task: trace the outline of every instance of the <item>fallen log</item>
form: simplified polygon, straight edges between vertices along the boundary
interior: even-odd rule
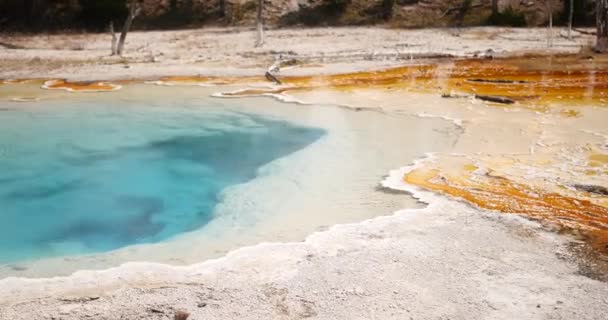
[[[498,103],[505,104],[512,104],[516,102],[510,98],[498,96],[480,95],[473,96],[477,99],[485,101]]]
[[[578,32],[582,34],[591,35],[596,36],[597,34],[596,32],[592,31],[588,31],[576,28],[573,28],[573,30]]]
[[[444,93],[440,96],[443,98],[466,98],[471,97],[468,95],[460,95],[454,94]]]
[[[476,78],[474,79],[467,79],[467,81],[472,82],[492,83],[498,83],[515,84],[528,83],[527,81],[519,80],[515,80],[495,79],[484,79]]]
[[[273,82],[278,85],[281,85],[282,83],[277,77],[275,74],[277,74],[280,72],[281,66],[283,62],[282,55],[278,55],[280,56],[276,57],[275,61],[267,70],[265,74],[265,78],[270,81]]]
[[[572,186],[577,190],[586,192],[600,195],[604,196],[608,196],[608,188],[602,186],[594,185],[593,185],[576,184]]]
[[[27,48],[22,46],[11,44],[12,43],[2,42],[0,40],[0,46],[1,46],[7,49],[27,49]]]
[[[265,78],[268,80],[273,82],[278,85],[280,85],[283,83],[280,80],[269,71],[268,70],[265,74]]]
[[[442,18],[451,13],[457,11],[462,11],[469,10],[475,8],[481,7],[484,5],[480,4],[474,4],[472,5],[466,5],[454,7],[449,7],[451,8],[446,9],[440,17],[441,18]]]

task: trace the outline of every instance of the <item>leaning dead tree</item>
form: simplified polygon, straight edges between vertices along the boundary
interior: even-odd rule
[[[608,52],[608,0],[596,0],[596,11],[597,37],[596,46],[595,50],[600,53],[604,53]]]
[[[255,46],[258,47],[263,45],[264,43],[264,29],[263,14],[264,0],[258,0],[258,4],[256,20],[256,24],[257,34]]]
[[[281,85],[282,83],[278,78],[278,74],[280,71],[281,65],[283,62],[282,56],[280,54],[275,60],[275,62],[270,66],[265,74],[265,78],[269,81],[273,82],[278,85]]]
[[[136,0],[131,0],[128,5],[129,12],[126,19],[117,45],[116,54],[122,55],[127,34],[131,27],[133,20],[138,16],[141,11],[140,3]]]

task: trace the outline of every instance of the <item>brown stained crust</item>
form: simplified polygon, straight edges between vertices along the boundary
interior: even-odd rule
[[[550,103],[591,103],[602,106],[608,105],[608,57],[598,56],[590,58],[573,55],[553,56],[521,57],[498,59],[467,59],[418,65],[411,65],[381,70],[319,76],[281,77],[282,86],[272,88],[257,88],[225,93],[226,96],[246,96],[266,94],[278,94],[297,91],[310,91],[318,89],[348,90],[371,89],[387,89],[394,90],[403,89],[442,93],[453,92],[457,94],[445,96],[471,96],[502,105],[516,103],[521,106],[539,111],[545,111]],[[246,79],[226,79],[226,83],[246,83]],[[175,83],[197,81],[197,78],[183,78]],[[205,78],[200,80],[210,83],[217,82],[215,78]],[[261,78],[249,78],[248,80],[259,82]]]
[[[443,172],[439,169],[422,167],[414,170],[405,175],[403,179],[407,183],[432,191],[461,199],[479,208],[513,214],[519,214],[538,221],[556,226],[560,232],[565,232],[583,240],[588,245],[589,250],[578,249],[585,252],[585,259],[590,260],[592,255],[597,261],[605,261],[606,270],[608,270],[608,208],[595,201],[590,201],[540,189],[536,187],[513,181],[505,177],[489,174],[473,177],[471,173],[466,170],[458,175],[450,174]]]
[[[45,89],[50,89],[65,90],[71,92],[97,92],[114,91],[119,90],[123,87],[118,84],[107,82],[99,82],[95,81],[87,82],[70,82],[63,80],[49,80],[45,81],[42,87]]]
[[[349,91],[366,89],[395,90],[403,89],[441,94],[447,97],[477,97],[489,103],[505,107],[510,104],[538,111],[547,111],[549,104],[558,103],[580,104],[584,103],[600,106],[608,106],[608,56],[558,55],[556,56],[530,56],[488,59],[477,58],[471,59],[430,61],[424,64],[401,66],[387,69],[318,76],[296,76],[276,77],[280,82],[270,81],[262,76],[235,77],[177,76],[168,76],[147,82],[159,85],[240,85],[246,86],[262,83],[270,84],[274,82],[275,86],[266,88],[248,88],[222,94],[233,97],[283,93],[324,89]],[[73,82],[62,80],[48,80],[45,89],[63,89],[71,92],[112,91],[120,89],[122,84],[146,82],[142,80]],[[38,79],[0,79],[0,85],[27,83]],[[576,113],[572,110],[564,116]]]

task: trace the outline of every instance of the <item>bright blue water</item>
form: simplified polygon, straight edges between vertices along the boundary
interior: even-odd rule
[[[286,122],[209,107],[199,108],[138,106],[133,104],[113,105],[82,103],[69,105],[54,105],[36,109],[18,110],[3,109],[0,113],[0,264],[44,257],[106,251],[134,244],[158,242],[180,233],[199,228],[210,220],[220,192],[228,186],[245,182],[255,177],[257,169],[264,164],[302,148],[320,138],[325,133],[321,129],[301,127]]]

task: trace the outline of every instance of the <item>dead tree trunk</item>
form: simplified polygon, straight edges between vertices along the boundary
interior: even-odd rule
[[[139,14],[141,9],[137,1],[131,0],[129,6],[129,12],[126,20],[123,26],[123,29],[121,33],[117,48],[117,54],[122,55],[127,34],[131,27],[134,18]]]
[[[552,48],[553,44],[553,29],[552,31],[553,23],[553,12],[551,2],[551,0],[546,0],[546,3],[549,17],[549,21],[547,39],[547,46]]]
[[[258,4],[256,20],[257,35],[256,42],[255,46],[258,47],[263,45],[264,43],[264,29],[263,14],[264,0],[258,0]]]
[[[596,13],[597,35],[597,39],[596,46],[595,50],[600,53],[604,53],[608,52],[608,0],[596,0]]]
[[[219,15],[221,18],[225,17],[226,13],[226,4],[225,0],[219,0]]]
[[[112,20],[109,25],[109,31],[111,35],[112,38],[111,43],[111,54],[112,56],[117,55],[117,39],[116,34],[114,28],[114,24]]]
[[[570,0],[569,5],[569,9],[568,28],[568,40],[572,40],[572,26],[573,20],[574,4],[574,0]]]

